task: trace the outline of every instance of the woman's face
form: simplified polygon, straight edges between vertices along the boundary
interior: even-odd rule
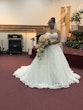
[[[50,28],[54,28],[54,24],[55,25],[53,22],[49,22],[48,25]]]

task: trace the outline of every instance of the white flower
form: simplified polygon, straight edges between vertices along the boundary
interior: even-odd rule
[[[50,36],[48,36],[45,34],[43,35],[41,35],[40,39],[39,37],[38,45],[37,54],[35,55],[37,55],[40,60],[43,55],[45,48],[50,45]]]

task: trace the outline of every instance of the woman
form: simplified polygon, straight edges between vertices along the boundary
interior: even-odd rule
[[[32,65],[27,66],[23,66],[17,70],[15,71],[13,75],[18,78],[19,78],[21,82],[28,86],[32,88],[36,87],[37,88],[45,88],[54,89],[61,88],[65,88],[69,87],[70,84],[75,83],[79,83],[80,76],[72,71],[62,51],[62,49],[61,49],[59,44],[60,40],[60,31],[55,28],[55,18],[53,17],[49,20],[48,25],[48,29],[47,29],[45,34],[49,36],[50,36],[50,45],[47,47],[46,47],[43,55],[41,60],[39,60],[37,56],[35,58],[31,64]]]

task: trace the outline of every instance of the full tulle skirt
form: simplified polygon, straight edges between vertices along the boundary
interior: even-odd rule
[[[52,45],[47,47],[45,50],[43,55],[41,59],[40,59],[36,56],[32,62],[29,66],[22,66],[22,67],[17,69],[13,74],[16,78],[19,78],[21,82],[28,86],[32,88],[45,88],[54,89],[61,88],[65,88],[69,87],[72,83],[79,83],[80,75],[79,75],[72,70],[69,65],[66,58],[63,53],[62,49],[61,49],[59,44],[55,44],[57,45]]]

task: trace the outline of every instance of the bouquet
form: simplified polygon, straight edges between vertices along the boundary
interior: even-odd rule
[[[38,44],[37,54],[36,54],[39,59],[41,59],[41,58],[43,55],[45,48],[50,45],[50,36],[49,36],[45,34],[43,35],[41,35],[39,39]]]

